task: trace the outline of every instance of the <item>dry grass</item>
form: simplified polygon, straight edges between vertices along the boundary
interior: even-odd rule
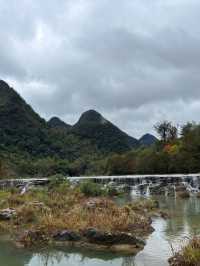
[[[119,207],[110,200],[102,199],[98,201],[102,204],[99,208],[97,205],[94,209],[88,209],[84,202],[81,202],[71,207],[69,211],[65,210],[61,212],[54,210],[39,216],[38,226],[44,231],[46,231],[49,233],[53,232],[57,230],[62,230],[66,229],[76,231],[81,231],[91,227],[95,228],[99,230],[110,232],[117,232],[129,231],[135,226],[140,227],[145,225],[149,225],[147,219],[131,210],[131,211],[126,207]]]
[[[158,208],[159,207],[159,203],[155,200],[150,199],[146,200],[148,199],[144,199],[142,200],[138,200],[129,204],[129,206],[132,210],[137,211],[143,212],[146,211],[152,211]]]
[[[120,207],[111,200],[106,198],[87,198],[78,190],[65,187],[67,189],[43,190],[34,190],[30,191],[24,195],[19,195],[17,192],[15,193],[6,194],[5,200],[6,202],[5,206],[16,209],[17,217],[7,222],[0,222],[0,229],[10,231],[17,234],[25,229],[36,231],[38,236],[42,235],[42,239],[48,239],[59,230],[72,230],[80,233],[86,229],[93,228],[108,232],[131,232],[135,231],[135,233],[139,232],[139,229],[144,230],[145,227],[147,232],[150,227],[149,219],[141,213],[141,208],[151,209],[154,208],[154,204],[147,201],[143,203],[139,202],[132,205],[128,205]],[[27,240],[32,243],[30,240],[31,235],[27,235]],[[92,206],[88,205],[88,202],[92,202]],[[26,240],[26,236],[22,239]]]
[[[200,266],[200,237],[194,237],[194,238],[190,240],[188,244],[186,246],[182,247],[182,250],[174,255],[169,261],[171,266]]]

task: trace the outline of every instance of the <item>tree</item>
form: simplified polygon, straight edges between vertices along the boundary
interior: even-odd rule
[[[181,136],[183,137],[187,137],[189,134],[190,133],[198,126],[193,122],[189,122],[187,123],[186,124],[182,126],[181,131]]]
[[[154,124],[154,128],[160,137],[161,139],[164,143],[177,139],[178,135],[178,128],[171,123],[173,122],[167,121],[164,121],[160,122],[155,125]]]
[[[168,135],[169,140],[172,140],[170,141],[175,140],[176,140],[178,136],[178,128],[175,126],[171,125],[169,128],[169,137]]]

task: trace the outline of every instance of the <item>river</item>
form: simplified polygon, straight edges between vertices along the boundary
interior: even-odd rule
[[[171,248],[172,247],[176,250],[178,246],[184,244],[189,236],[200,233],[200,227],[199,223],[200,219],[200,199],[193,197],[186,199],[181,199],[170,197],[163,197],[158,198],[159,202],[163,209],[167,209],[172,219],[164,220],[159,218],[153,219],[153,226],[156,230],[147,238],[147,244],[144,249],[136,257],[117,257],[116,255],[93,252],[88,252],[73,250],[44,250],[28,250],[18,249],[7,241],[2,239],[0,242],[0,266],[78,266],[82,265],[93,266],[112,266],[110,265],[119,266],[168,266],[167,259],[172,255]]]

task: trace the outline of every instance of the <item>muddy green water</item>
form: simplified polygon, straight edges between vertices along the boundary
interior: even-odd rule
[[[0,240],[0,266],[77,266],[81,265],[94,266],[112,266],[110,265],[119,266],[164,266],[168,265],[167,260],[171,255],[171,244],[176,249],[178,245],[182,244],[186,241],[188,236],[200,233],[200,199],[193,197],[187,200],[171,198],[166,198],[159,198],[160,203],[164,209],[168,209],[172,217],[170,220],[156,219],[153,222],[153,227],[155,228],[155,232],[148,237],[146,247],[136,257],[122,257],[111,254],[105,254],[93,252],[88,252],[73,250],[42,250],[30,251],[18,249],[13,246],[4,240]]]

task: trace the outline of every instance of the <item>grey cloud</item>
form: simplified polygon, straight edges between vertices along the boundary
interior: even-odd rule
[[[77,120],[80,113],[88,109],[95,108],[123,129],[134,135],[139,135],[148,131],[152,131],[152,125],[158,120],[167,118],[175,121],[198,120],[198,105],[200,101],[200,78],[199,74],[200,66],[200,33],[198,29],[200,5],[199,0],[171,0],[167,1],[129,0],[73,0],[55,2],[50,0],[10,1],[0,0],[0,37],[0,75],[13,85],[40,114],[47,118],[53,115],[58,115],[67,122],[73,123]]]

